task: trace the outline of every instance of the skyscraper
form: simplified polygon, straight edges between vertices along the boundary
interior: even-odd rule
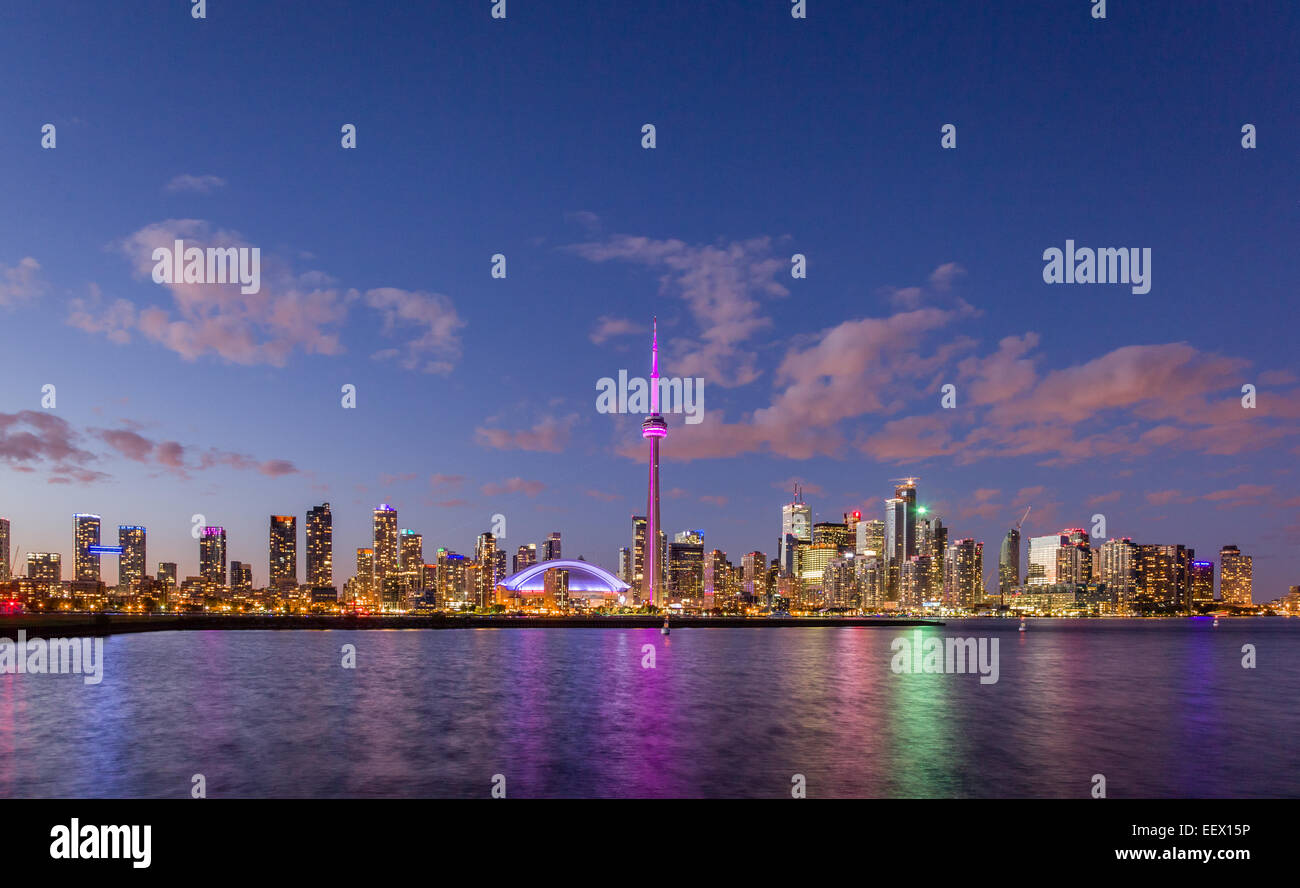
[[[1214,601],[1214,567],[1213,562],[1205,561],[1193,561],[1191,565],[1191,595],[1193,603],[1205,603]]]
[[[0,518],[0,582],[8,581],[12,577],[10,523],[8,518]]]
[[[199,552],[200,574],[207,582],[225,586],[227,565],[226,552],[226,532],[223,526],[209,526],[203,528],[199,541],[200,545]]]
[[[1109,540],[1100,547],[1100,582],[1105,584],[1118,610],[1124,612],[1136,591],[1139,555],[1137,546],[1128,538]]]
[[[667,436],[667,423],[659,413],[659,379],[656,318],[653,325],[652,344],[652,369],[650,381],[650,413],[643,422],[643,438],[649,441],[649,470],[646,518],[646,538],[648,542],[644,582],[646,591],[642,598],[661,608],[666,604],[662,557],[658,540],[663,535],[660,512],[660,490],[659,461],[660,441]]]
[[[518,546],[516,555],[514,556],[512,573],[516,573],[537,562],[538,551],[536,543],[532,543]]]
[[[368,603],[373,602],[376,590],[375,563],[374,548],[356,548],[356,566],[355,583],[358,597]]]
[[[1248,606],[1253,605],[1253,563],[1252,556],[1242,554],[1236,545],[1225,545],[1220,551],[1220,591],[1221,599],[1224,604]]]
[[[1027,586],[1044,585],[1055,585],[1058,581],[1058,550],[1067,544],[1067,536],[1059,533],[1029,538],[1028,569],[1025,582]]]
[[[157,572],[157,578],[160,582],[175,587],[177,584],[178,571],[176,562],[159,562]]]
[[[376,591],[382,590],[384,580],[391,574],[398,572],[399,567],[397,510],[388,504],[382,504],[373,511],[373,534],[374,582]]]
[[[79,581],[98,581],[100,577],[100,556],[89,551],[91,546],[100,546],[101,519],[98,515],[77,512],[74,516],[74,568],[73,579]]]
[[[130,593],[134,581],[142,580],[146,575],[146,528],[142,526],[133,526],[119,525],[118,530],[118,544],[122,551],[119,557],[118,588],[122,593]]]
[[[782,507],[782,531],[779,543],[778,557],[784,569],[794,573],[792,547],[801,543],[809,543],[813,542],[812,531],[812,515],[810,506],[804,502],[801,486],[795,485],[793,501]],[[790,543],[790,537],[794,542]]]
[[[332,519],[329,502],[326,502],[309,510],[306,519],[306,582],[313,587],[333,587],[332,560]]]
[[[631,565],[632,577],[629,581],[634,598],[638,602],[644,602],[643,589],[644,585],[646,517],[634,515],[631,517],[632,527],[632,558]]]
[[[1019,529],[1014,527],[1009,529],[1002,542],[999,557],[999,594],[1005,598],[1016,587],[1020,585],[1020,551],[1021,537]]]
[[[546,561],[562,559],[561,534],[559,531],[554,531],[548,535],[543,544],[544,555],[542,560]]]
[[[276,589],[297,587],[297,549],[296,516],[288,515],[271,515],[270,520],[269,543],[269,587]]]

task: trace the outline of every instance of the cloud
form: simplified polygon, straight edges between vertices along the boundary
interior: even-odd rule
[[[40,276],[41,266],[33,257],[24,257],[14,266],[0,265],[0,307],[13,306],[30,301],[35,301],[45,294],[46,287]]]
[[[476,428],[474,438],[480,444],[497,449],[506,450],[519,450],[535,452],[561,452],[568,442],[572,428],[578,418],[575,413],[561,419],[546,417],[529,429],[513,431],[503,429],[482,427]]]
[[[588,337],[593,344],[599,345],[614,337],[645,332],[648,326],[625,318],[617,318],[609,316],[600,316]]]
[[[364,294],[365,303],[378,311],[383,320],[383,333],[391,337],[398,336],[401,331],[413,330],[415,335],[399,349],[385,349],[372,356],[380,360],[397,359],[405,369],[440,374],[450,373],[462,353],[458,330],[465,326],[450,299],[442,294],[383,287],[369,290]]]
[[[167,192],[189,192],[206,193],[225,186],[226,182],[223,178],[213,175],[200,175],[182,174],[174,177],[166,186]]]
[[[685,304],[698,330],[697,336],[674,336],[671,358],[672,375],[704,377],[709,384],[727,387],[747,384],[759,376],[757,354],[749,345],[754,337],[774,323],[761,311],[762,300],[787,296],[789,290],[777,277],[788,268],[788,258],[772,255],[772,239],[763,237],[714,245],[691,245],[676,239],[663,240],[618,234],[605,240],[571,245],[566,249],[592,262],[624,261],[660,271],[659,295],[677,295]]]
[[[594,499],[607,502],[613,502],[624,498],[622,494],[611,493],[593,489],[589,489],[585,491],[585,495]]]
[[[490,483],[482,486],[481,493],[486,496],[496,496],[513,493],[522,493],[530,497],[535,497],[545,489],[545,485],[541,481],[530,480],[514,477],[500,483]]]
[[[298,473],[299,469],[290,460],[278,459],[262,460],[243,454],[211,448],[198,454],[193,461],[186,463],[187,448],[176,441],[155,442],[129,427],[118,429],[90,428],[89,434],[105,443],[120,456],[142,464],[159,466],[180,477],[188,477],[190,472],[222,467],[243,471],[253,471],[268,477],[278,477]],[[139,428],[141,424],[128,422],[122,424]]]
[[[140,307],[119,299],[96,316],[94,300],[75,302],[69,323],[92,332],[104,332],[116,341],[125,341],[129,329],[191,361],[210,354],[235,364],[284,366],[292,353],[334,355],[342,352],[338,333],[347,313],[348,296],[328,285],[328,278],[317,272],[296,273],[272,254],[261,254],[261,287],[259,293],[243,294],[239,284],[172,283],[159,285],[173,298],[171,307]],[[129,260],[137,277],[151,280],[156,248],[172,249],[175,240],[182,239],[189,246],[249,247],[239,233],[213,229],[203,220],[183,219],[154,223],[126,237],[116,246]]]
[[[137,321],[135,306],[126,299],[118,299],[106,306],[99,285],[92,283],[88,287],[90,295],[87,299],[75,298],[70,301],[70,313],[66,323],[88,333],[105,335],[110,341],[120,345],[131,341],[130,331]]]

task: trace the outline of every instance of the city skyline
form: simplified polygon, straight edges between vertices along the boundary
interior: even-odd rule
[[[643,502],[646,452],[634,417],[596,412],[594,382],[640,366],[653,314],[665,335],[662,372],[705,380],[704,421],[692,426],[669,414],[661,496],[664,530],[706,527],[709,548],[776,554],[770,514],[801,481],[819,522],[859,508],[872,515],[887,479],[915,473],[957,538],[983,540],[986,583],[1000,538],[1030,505],[1025,539],[1107,517],[1109,534],[1215,552],[1230,542],[1253,554],[1256,589],[1283,590],[1298,581],[1300,406],[1288,303],[1295,234],[1294,116],[1273,84],[1292,67],[1285,26],[1215,8],[1200,12],[1202,27],[1257,56],[1183,54],[1164,61],[1157,94],[1111,63],[1144,55],[1151,36],[1176,25],[1169,10],[1128,9],[1123,28],[1023,3],[1016,29],[1035,38],[1004,53],[996,20],[962,17],[971,39],[954,42],[922,11],[844,8],[801,21],[669,2],[631,35],[607,18],[582,22],[585,41],[622,47],[617,57],[558,63],[575,21],[520,7],[499,28],[477,9],[411,10],[403,26],[234,3],[210,22],[130,8],[113,17],[70,13],[57,2],[20,13],[28,36],[0,35],[11,80],[41,69],[43,87],[0,96],[0,112],[16,123],[0,143],[5,192],[28,213],[0,214],[0,305],[9,369],[0,410],[0,513],[15,520],[14,545],[62,553],[71,571],[68,515],[100,513],[109,545],[115,524],[147,526],[150,548],[196,573],[191,515],[227,529],[231,550],[264,582],[267,515],[306,513],[293,504],[334,504],[335,578],[350,571],[377,502],[398,503],[405,525],[465,553],[497,513],[508,517],[507,548],[560,527],[585,556],[611,567]],[[261,295],[232,286],[153,282],[152,249],[177,241],[261,249]],[[1046,284],[1043,254],[1071,243],[1150,249],[1149,288]],[[234,126],[219,126],[193,92],[192,65],[214,72],[211,90],[243,97]],[[183,48],[141,83],[130,61],[163,44]],[[345,29],[357,48],[321,70],[317,51]],[[670,104],[644,64],[673,57]],[[263,75],[303,100],[290,106],[255,87]],[[456,46],[431,53],[423,34],[457,33]],[[864,68],[882,91],[843,91],[827,85],[862,82]],[[244,53],[267,58],[261,73],[228,62]],[[44,123],[57,125],[57,148],[39,147]],[[399,63],[429,89],[386,76]],[[1245,123],[1259,127],[1258,148],[1241,147]],[[357,149],[340,146],[342,125],[357,126]],[[1095,96],[1128,95],[1123,116]],[[658,146],[641,148],[644,124],[657,126]],[[941,127],[956,126],[956,148],[942,148]],[[956,386],[956,409],[940,406],[947,384]],[[1243,385],[1257,388],[1256,407],[1242,407]],[[791,276],[794,255],[805,256],[807,277]],[[303,39],[281,47],[268,35],[291,32]],[[715,51],[742,32],[747,49]]]

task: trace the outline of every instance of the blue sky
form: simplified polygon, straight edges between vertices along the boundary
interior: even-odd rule
[[[664,450],[664,521],[669,530],[704,527],[709,546],[773,553],[789,481],[803,479],[819,520],[856,508],[877,516],[894,476],[919,474],[921,499],[943,514],[954,535],[996,541],[1032,502],[1027,536],[1082,525],[1104,512],[1110,535],[1194,546],[1204,559],[1229,542],[1256,556],[1257,601],[1297,583],[1300,429],[1293,308],[1298,225],[1295,4],[1263,2],[1244,9],[1113,1],[1103,22],[1083,2],[857,4],[810,0],[807,20],[792,20],[783,2],[509,3],[506,21],[493,21],[484,2],[410,4],[398,14],[344,3],[211,2],[201,22],[181,3],[8,3],[0,50],[7,88],[0,92],[0,314],[6,383],[0,398],[0,505],[22,550],[70,551],[73,511],[149,527],[149,559],[198,569],[190,516],[227,526],[231,552],[265,582],[267,516],[332,502],[340,582],[369,534],[369,509],[386,500],[427,542],[466,551],[496,512],[507,515],[507,548],[563,530],[566,550],[611,566],[644,502],[644,468],[634,419],[595,412],[598,378],[646,371],[649,316],[659,315],[665,374],[704,378],[707,414],[699,427],[673,422]],[[255,299],[152,283],[147,247],[180,232],[203,243],[260,247],[264,289]],[[1070,238],[1082,246],[1151,248],[1153,288],[1044,284],[1042,252]],[[794,252],[809,257],[806,281],[788,274]],[[957,385],[958,409],[939,409],[943,384]],[[344,383],[358,386],[358,410],[340,409]],[[42,124],[57,125],[57,149],[40,149]],[[339,147],[344,122],[358,126],[356,150]],[[490,278],[490,256],[506,254],[508,278]],[[640,148],[642,124],[657,126],[657,148]],[[957,148],[939,147],[944,123],[957,125]],[[1241,148],[1242,124],[1257,126],[1258,148]],[[57,385],[57,408],[40,409],[44,384]],[[1258,387],[1256,410],[1239,405],[1245,383]]]

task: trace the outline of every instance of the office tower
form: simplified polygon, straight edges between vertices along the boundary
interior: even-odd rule
[[[514,560],[512,573],[516,573],[537,562],[538,549],[535,543],[528,544],[519,546],[516,554]]]
[[[696,602],[703,597],[704,579],[704,543],[681,541],[668,544],[668,581],[670,597],[676,600],[688,599]]]
[[[916,477],[899,479],[894,498],[887,500],[886,517],[886,548],[888,557],[900,564],[918,553],[916,543],[916,517],[917,513],[916,496]]]
[[[11,579],[12,575],[10,521],[6,518],[0,518],[0,582],[5,582]]]
[[[356,548],[356,584],[359,596],[369,602],[373,599],[377,590],[375,571],[375,554],[373,548]]]
[[[270,515],[268,587],[272,589],[285,589],[297,586],[297,545],[296,516],[288,515]]]
[[[29,552],[26,559],[27,563],[27,577],[38,582],[48,584],[56,584],[62,582],[61,571],[61,555],[57,553],[43,553]]]
[[[1019,528],[1010,528],[1002,541],[999,557],[999,594],[1004,598],[1020,585],[1020,544],[1021,538]]]
[[[629,547],[624,546],[619,548],[618,559],[618,578],[631,586],[632,580],[631,551]]]
[[[1138,547],[1127,538],[1109,540],[1100,547],[1100,581],[1105,584],[1114,602],[1121,611],[1126,610],[1128,604],[1136,593],[1139,556]]]
[[[1068,540],[1066,535],[1060,533],[1029,538],[1028,569],[1025,582],[1026,586],[1053,585],[1060,581],[1058,577],[1058,550],[1067,544]]]
[[[423,591],[432,591],[435,593],[433,603],[438,604],[442,604],[437,599],[436,593],[437,585],[437,564],[424,564],[421,570],[420,589]]]
[[[1214,567],[1213,562],[1205,561],[1193,561],[1191,565],[1191,595],[1193,603],[1205,603],[1214,601]]]
[[[146,575],[146,528],[142,526],[133,526],[119,525],[118,530],[118,545],[122,550],[119,556],[118,588],[121,593],[129,593],[132,588],[132,583],[144,579]]]
[[[1249,606],[1253,604],[1253,563],[1252,556],[1242,554],[1236,545],[1225,545],[1220,551],[1220,593],[1223,604]]]
[[[850,538],[856,540],[856,529],[861,520],[861,512],[856,510],[855,511],[843,513],[844,523],[850,535]]]
[[[252,592],[252,569],[250,563],[233,560],[230,563],[230,586],[232,593],[246,595]]]
[[[91,547],[100,546],[101,520],[99,515],[78,513],[74,516],[74,570],[73,579],[77,581],[98,581],[100,577],[100,556],[90,551]]]
[[[939,600],[942,594],[946,550],[948,546],[948,530],[938,516],[925,522],[927,530],[928,547],[924,549],[918,548],[918,554],[929,556],[928,566],[929,574],[926,591],[928,600]]]
[[[176,562],[159,562],[157,572],[157,579],[163,583],[175,587],[177,584],[178,571]]]
[[[822,584],[826,568],[840,553],[839,547],[832,543],[801,544],[797,551],[798,559],[798,575],[802,582],[805,591],[822,591]]]
[[[562,558],[561,535],[560,531],[553,531],[543,543],[543,561],[558,560]]]
[[[858,521],[856,528],[856,543],[855,554],[860,557],[872,555],[883,558],[885,545],[885,522],[877,519]]]
[[[227,541],[225,527],[215,526],[203,527],[199,542],[199,554],[200,574],[205,581],[222,586],[226,586],[226,576],[227,566],[226,549]]]
[[[854,544],[854,539],[848,529],[846,524],[831,522],[818,522],[813,527],[812,543],[827,543],[833,545],[838,549],[851,550]]]
[[[681,543],[688,543],[702,545],[704,544],[704,532],[701,528],[694,530],[687,530],[678,532],[674,537],[674,542]]]
[[[767,564],[765,554],[760,551],[753,551],[742,556],[742,595],[747,603],[760,604],[766,604],[765,581]]]
[[[384,581],[389,575],[399,572],[397,510],[387,504],[382,504],[373,511],[373,544],[375,589],[377,593],[382,591]]]
[[[326,502],[309,510],[306,517],[305,533],[306,549],[306,583],[314,587],[331,587],[334,583],[332,569],[332,519],[330,504]]]
[[[782,532],[779,542],[778,556],[783,567],[793,573],[793,559],[792,547],[801,543],[812,543],[812,516],[811,507],[804,502],[801,486],[796,485],[794,491],[794,501],[782,507]]]

